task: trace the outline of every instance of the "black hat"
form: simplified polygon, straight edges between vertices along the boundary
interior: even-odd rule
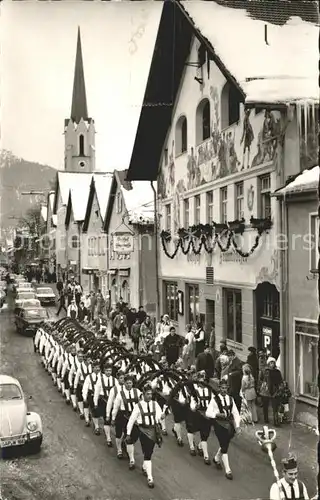
[[[291,455],[286,458],[282,460],[283,468],[287,471],[297,469],[297,460],[295,456],[293,455]]]
[[[134,375],[129,373],[130,374],[126,374],[125,377],[125,382],[130,381],[130,379],[133,383],[135,379]]]
[[[150,383],[146,383],[143,387],[143,393],[150,391],[154,392],[153,391],[153,389]]]

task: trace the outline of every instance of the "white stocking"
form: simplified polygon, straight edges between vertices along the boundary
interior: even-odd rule
[[[65,394],[65,390],[66,391],[64,382],[61,382],[61,379],[60,382],[60,387],[63,394]],[[58,386],[59,388],[59,383]]]
[[[134,455],[134,446],[133,444],[129,444],[125,447],[127,447],[127,452],[129,457],[130,463],[134,463],[135,462]]]
[[[116,438],[115,441],[116,441],[116,445],[117,451],[118,453],[122,453],[122,439],[120,438]]]
[[[62,386],[61,379],[59,378],[57,378],[56,382],[57,380],[57,386],[60,391],[62,388]]]
[[[215,456],[215,461],[219,463],[221,462],[221,448],[219,448]]]
[[[70,401],[70,390],[69,389],[65,389],[65,392],[67,401]]]
[[[153,481],[152,470],[152,464],[151,460],[146,460],[144,463],[144,470],[146,471],[148,480]]]
[[[54,384],[58,383],[57,382],[57,377],[55,373],[53,372],[51,373]]]
[[[182,440],[181,429],[181,424],[179,423],[174,423],[174,430],[176,433],[177,434],[177,438],[178,440]]]
[[[161,427],[163,431],[166,431],[166,422],[164,418],[162,421],[161,419]]]
[[[82,414],[83,414],[84,409],[84,405],[83,402],[78,402],[78,407],[81,415]]]
[[[231,471],[229,464],[228,454],[222,454],[222,460],[225,470],[226,473],[230,473]]]
[[[99,420],[100,419],[96,418],[91,419],[93,420],[93,423],[95,430],[99,429]]]
[[[71,400],[72,404],[75,409],[77,408],[77,402],[76,395],[72,394],[71,396]]]
[[[85,421],[88,422],[90,421],[89,414],[89,408],[84,408],[83,412],[85,417]]]
[[[194,450],[195,446],[194,445],[194,435],[191,433],[187,433],[187,437],[190,449],[193,450]]]
[[[208,446],[206,441],[202,441],[201,444],[204,459],[208,459],[209,458],[208,453]]]
[[[110,425],[104,425],[104,430],[107,441],[111,441],[111,429]]]

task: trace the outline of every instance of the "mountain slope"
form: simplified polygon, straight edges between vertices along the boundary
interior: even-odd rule
[[[0,196],[1,228],[6,229],[16,225],[18,219],[12,219],[12,217],[19,217],[24,216],[27,210],[44,199],[42,196],[21,195],[22,192],[34,190],[48,192],[53,186],[53,182],[56,174],[56,170],[49,166],[27,161],[23,159],[15,157],[11,152],[4,150],[0,150]]]

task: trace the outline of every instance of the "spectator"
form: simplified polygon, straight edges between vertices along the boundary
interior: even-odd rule
[[[132,326],[131,331],[131,335],[133,342],[135,351],[138,353],[139,351],[140,332],[140,325],[138,317],[137,319],[136,317],[135,322]]]
[[[153,357],[155,361],[159,362],[161,360],[162,352],[162,346],[159,340],[157,340],[150,348]]]
[[[131,330],[133,325],[136,321],[137,317],[137,313],[135,308],[130,308],[127,314],[127,315],[128,333],[131,338]]]
[[[62,309],[64,309],[66,314],[67,314],[66,303],[66,298],[64,293],[62,292],[61,292],[58,301],[59,299],[59,307],[57,313],[57,315],[58,317]]]
[[[95,311],[96,303],[97,303],[95,294],[92,290],[90,293],[90,317],[91,321],[93,321],[95,317]]]
[[[204,351],[204,352],[199,354],[196,361],[196,368],[197,372],[205,371],[206,375],[206,380],[209,381],[214,375],[214,360],[209,346],[207,344]]]
[[[188,324],[187,326],[186,324],[186,329],[185,340],[187,341],[186,348],[184,354],[185,360],[188,367],[194,364],[195,362],[195,342],[194,333],[190,324]]]
[[[75,300],[78,307],[79,305],[81,300],[82,292],[83,291],[81,285],[77,282],[75,282],[74,292],[75,294]]]
[[[292,395],[287,382],[285,381],[284,380],[279,389],[279,394],[280,404],[279,413],[280,423],[287,422],[288,422],[289,412],[289,402]]]
[[[249,411],[250,411],[253,423],[258,423],[257,410],[255,402],[257,396],[255,386],[256,382],[252,374],[251,366],[248,364],[244,364],[242,368],[243,376],[242,374],[241,389],[242,393],[247,403]]]
[[[56,285],[57,290],[60,296],[61,291],[62,293],[63,287],[64,286],[62,281],[60,280],[59,280]]]
[[[80,322],[84,321],[85,317],[89,316],[88,315],[88,311],[83,301],[81,301],[78,310],[78,318],[79,322]]]
[[[172,325],[170,321],[169,315],[165,314],[166,315],[163,315],[162,325],[160,326],[160,330],[159,339],[161,342],[169,335],[170,331],[170,329]]]
[[[174,326],[170,327],[170,332],[168,336],[164,339],[163,343],[163,347],[167,362],[169,366],[174,365],[179,358],[183,343],[183,339],[176,332],[176,330]]]
[[[228,373],[228,368],[230,360],[229,361],[228,352],[228,348],[224,345],[220,345],[220,353],[216,361],[215,369],[216,375],[219,380],[223,379]]]
[[[247,357],[247,363],[251,368],[251,372],[256,384],[255,388],[257,389],[257,384],[259,376],[259,361],[256,349],[256,348],[252,346],[248,348],[249,353]]]
[[[96,295],[96,312],[98,316],[102,313],[102,311],[104,304],[104,300],[100,289],[99,289]]]
[[[241,403],[242,399],[240,395],[241,388],[242,372],[242,366],[243,364],[239,358],[235,354],[233,350],[228,351],[229,362],[228,371],[229,393],[233,398],[239,412],[240,414],[241,407]]]
[[[125,336],[127,329],[127,320],[125,315],[121,312],[119,312],[115,317],[113,321],[113,333],[119,340],[120,335]]]
[[[150,316],[146,316],[145,320],[141,323],[140,333],[140,337],[143,351],[147,352],[149,347],[152,343],[154,339],[153,328],[153,327]]]
[[[139,310],[138,311],[137,316],[139,320],[139,323],[142,324],[145,320],[147,315],[143,308],[143,306],[139,306]]]
[[[269,423],[269,418],[268,413],[270,401],[273,411],[274,425],[278,427],[280,425],[279,414],[278,414],[280,403],[280,392],[282,381],[282,376],[280,370],[276,368],[276,359],[270,356],[267,360],[267,365],[265,369],[260,373],[259,384],[259,393],[262,399],[262,403],[264,419],[265,424]]]
[[[75,302],[75,300],[72,300],[70,305],[68,306],[67,315],[69,317],[72,319],[77,319],[78,315],[78,308]]]
[[[160,318],[160,321],[157,322],[156,329],[156,337],[158,337],[161,333],[162,328],[163,324],[163,314]]]
[[[213,322],[211,325],[211,329],[209,339],[209,346],[211,353],[214,359],[215,357],[215,348],[216,344],[215,327]]]
[[[120,311],[118,312],[123,312],[123,307],[124,309],[125,304],[122,297],[120,297],[118,303],[117,301],[116,308]]]
[[[205,334],[201,323],[199,322],[198,321],[197,328],[197,329],[194,335],[195,341],[195,355],[196,357],[201,353],[204,351],[205,345]]]

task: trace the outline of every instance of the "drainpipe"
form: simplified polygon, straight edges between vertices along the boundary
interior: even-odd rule
[[[78,282],[81,286],[81,242],[81,224],[82,223],[78,222],[78,263],[79,261],[78,268]]]
[[[154,195],[154,231],[155,249],[155,253],[156,275],[156,315],[157,321],[159,320],[160,316],[160,298],[159,275],[159,264],[158,241],[158,221],[157,198],[157,193],[152,180],[151,182],[151,187],[153,191]]]
[[[288,239],[286,219],[286,205],[284,199],[280,199],[280,203],[279,204],[280,208],[279,212],[280,226],[280,234],[284,234],[286,238],[285,243],[280,250],[280,336],[279,340],[280,344],[280,370],[285,378],[288,374],[285,373],[286,363],[286,345],[287,323],[287,307],[286,303],[287,293],[287,259],[287,243]]]
[[[138,261],[139,265],[138,274],[138,280],[139,300],[139,306],[142,305],[143,307],[143,299],[142,278],[142,241],[141,232],[139,226],[140,225],[137,225],[138,237]]]

